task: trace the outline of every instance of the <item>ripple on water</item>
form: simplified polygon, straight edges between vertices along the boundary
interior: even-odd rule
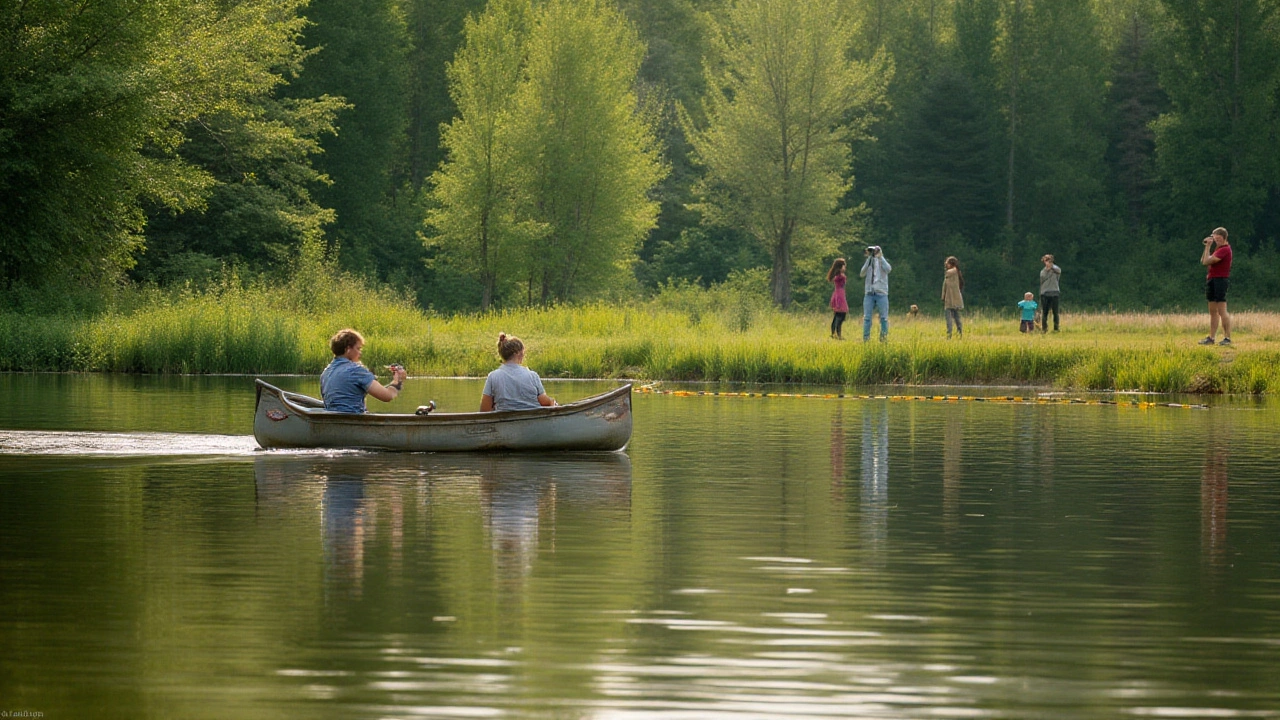
[[[0,431],[0,454],[17,455],[103,455],[136,456],[193,455],[247,455],[257,450],[257,441],[251,436],[143,432],[139,433],[18,431]]]

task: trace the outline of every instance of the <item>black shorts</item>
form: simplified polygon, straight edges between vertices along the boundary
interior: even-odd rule
[[[1210,302],[1226,302],[1226,298],[1229,282],[1229,278],[1223,277],[1217,278],[1208,278],[1206,281],[1206,299]]]

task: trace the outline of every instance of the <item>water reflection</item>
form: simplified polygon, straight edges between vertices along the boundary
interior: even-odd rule
[[[862,419],[861,476],[861,531],[864,548],[878,558],[884,551],[888,532],[889,424],[889,408],[887,402],[870,405],[864,410]]]
[[[359,598],[364,584],[367,547],[378,537],[381,524],[389,552],[387,569],[393,579],[402,573],[406,506],[456,505],[459,499],[477,498],[497,582],[507,590],[516,590],[532,570],[543,540],[554,553],[557,507],[561,503],[630,507],[631,464],[627,455],[620,453],[537,455],[443,455],[352,454],[322,457],[265,454],[255,459],[255,483],[260,512],[279,514],[300,507],[320,507],[326,587]]]
[[[1201,521],[1201,555],[1212,567],[1219,567],[1223,564],[1226,553],[1228,506],[1228,462],[1230,437],[1216,434],[1207,445],[1202,469],[1200,489]]]
[[[952,412],[947,415],[944,426],[943,449],[943,515],[944,529],[948,532],[954,531],[957,527],[960,510],[961,482],[961,458],[963,446],[963,436],[962,417],[960,412]]]
[[[836,405],[831,421],[830,442],[831,492],[832,501],[837,501],[843,498],[843,494],[845,467],[845,448],[846,440],[844,432],[843,415],[843,405]]]

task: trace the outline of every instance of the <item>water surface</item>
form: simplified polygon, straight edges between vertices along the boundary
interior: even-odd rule
[[[627,453],[528,456],[256,451],[251,435],[253,379],[0,374],[0,711],[42,712],[45,718],[924,718],[1280,717],[1280,488],[1276,487],[1280,404],[1218,397],[1208,410],[837,400],[635,396],[635,435]],[[411,380],[401,405],[463,409],[479,402],[480,381]],[[562,402],[603,390],[609,383],[547,383]],[[315,393],[316,378],[277,378],[284,388]]]

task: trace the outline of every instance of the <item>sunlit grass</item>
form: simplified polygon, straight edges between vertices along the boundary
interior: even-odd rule
[[[317,373],[331,360],[326,339],[341,327],[355,327],[367,337],[365,363],[375,368],[394,362],[404,363],[414,375],[479,376],[494,368],[497,333],[518,334],[529,347],[528,364],[544,376],[836,384],[1044,384],[1075,388],[1178,392],[1275,392],[1280,390],[1280,313],[1236,312],[1233,349],[1195,345],[1208,329],[1206,315],[1110,313],[1064,315],[1062,333],[1021,335],[1013,313],[968,313],[963,339],[947,341],[942,319],[892,317],[890,341],[861,343],[861,318],[850,318],[843,342],[829,339],[827,314],[779,312],[753,296],[683,288],[631,306],[596,305],[504,310],[483,314],[442,317],[422,312],[392,292],[370,290],[355,282],[323,282],[302,287],[296,284],[282,288],[242,287],[234,283],[203,292],[159,295],[94,315],[29,316],[0,313],[0,370],[65,370],[152,373]]]

